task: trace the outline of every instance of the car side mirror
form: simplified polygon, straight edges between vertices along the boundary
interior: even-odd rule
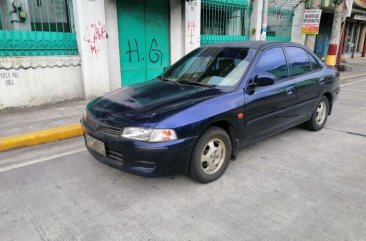
[[[170,68],[168,67],[164,67],[163,70],[165,72]]]
[[[255,86],[262,87],[272,85],[275,83],[275,80],[272,75],[266,74],[259,74],[261,75],[257,75],[255,79]]]

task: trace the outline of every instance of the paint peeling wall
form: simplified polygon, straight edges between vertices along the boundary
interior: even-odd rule
[[[24,57],[0,58],[0,110],[19,107],[26,107],[60,102],[67,100],[83,98],[80,58],[77,56],[73,57],[65,56],[54,56],[50,57]]]

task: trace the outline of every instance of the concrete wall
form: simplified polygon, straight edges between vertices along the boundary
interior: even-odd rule
[[[0,58],[0,110],[8,108],[32,106],[59,102],[67,100],[83,98],[83,93],[81,75],[80,57],[76,56],[74,57],[62,56],[56,56],[52,57],[18,57]]]
[[[260,40],[261,36],[261,28],[262,18],[263,4],[263,0],[255,0],[253,1],[252,2],[252,6],[253,8],[251,13],[250,24],[250,40]]]
[[[301,31],[303,21],[305,6],[305,2],[301,2],[294,10],[294,15],[292,23],[291,34],[291,41],[297,43],[301,44],[305,44],[305,41],[306,35],[302,33],[302,29]]]
[[[184,35],[185,31],[184,20],[184,14],[183,16],[184,9],[183,4],[181,0],[170,0],[170,8],[171,6],[170,15],[170,60],[171,64],[173,64],[183,56],[184,56]]]
[[[109,67],[109,61],[107,37],[109,33],[114,34],[106,28],[106,13],[104,1],[73,1],[74,8],[75,28],[76,28],[78,47],[82,64],[82,74],[84,93],[84,97],[86,98],[103,95],[111,90],[110,86]]]
[[[189,1],[185,1],[183,2],[184,6],[184,28],[185,49],[184,47],[185,51],[184,53],[186,54],[199,47],[200,47],[200,43],[201,23],[201,0],[193,0]]]
[[[119,43],[118,32],[118,28],[117,9],[116,0],[105,0],[106,20],[106,25],[108,37],[107,39],[108,45],[109,78],[110,80],[110,90],[114,90],[121,87],[121,77],[120,60]]]

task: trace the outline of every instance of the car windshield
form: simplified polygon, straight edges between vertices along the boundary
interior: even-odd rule
[[[219,86],[220,87],[232,87],[239,83],[248,66],[254,55],[255,49],[230,47],[223,48],[215,47],[208,47],[206,48],[200,48],[192,52],[172,66],[161,78],[168,81],[174,81],[185,84],[192,84],[213,87]]]

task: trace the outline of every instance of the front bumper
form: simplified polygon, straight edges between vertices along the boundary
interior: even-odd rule
[[[106,157],[87,147],[88,151],[98,160],[114,168],[131,173],[143,176],[157,177],[158,176],[167,176],[179,174],[187,172],[189,163],[190,155],[196,138],[180,139],[180,140],[158,143],[151,143],[139,141],[127,140],[108,134],[92,127],[82,119],[81,122],[84,133],[104,142],[106,150]]]

